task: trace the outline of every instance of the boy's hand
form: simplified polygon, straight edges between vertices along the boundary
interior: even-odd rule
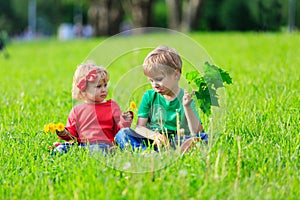
[[[185,107],[190,105],[192,101],[192,98],[190,94],[185,90],[184,89],[183,101],[182,102],[184,107],[185,105]]]
[[[133,112],[132,111],[129,111],[122,113],[122,116],[124,120],[128,122],[133,120]]]
[[[154,145],[158,145],[159,147],[165,145],[169,144],[168,143],[168,142],[167,138],[163,135],[161,133],[161,135],[157,137],[154,141]]]

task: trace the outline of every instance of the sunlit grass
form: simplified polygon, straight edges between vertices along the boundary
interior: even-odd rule
[[[233,79],[233,85],[227,86],[226,115],[224,122],[224,132],[215,139],[212,146],[200,146],[182,157],[174,156],[174,162],[165,165],[143,173],[130,173],[140,171],[138,166],[154,164],[148,160],[144,161],[145,155],[140,156],[126,152],[119,152],[110,158],[100,157],[96,159],[83,149],[75,148],[65,155],[57,156],[50,155],[48,147],[57,140],[55,135],[43,133],[44,124],[65,122],[73,104],[70,91],[75,67],[84,60],[91,51],[103,39],[83,40],[60,42],[54,40],[29,43],[15,42],[7,47],[11,57],[5,60],[0,53],[0,75],[1,81],[0,94],[0,157],[1,161],[0,184],[0,199],[55,199],[59,198],[74,199],[208,199],[296,199],[300,196],[299,192],[300,166],[299,156],[300,142],[300,96],[299,92],[300,56],[300,35],[260,33],[195,33],[190,36],[205,48],[216,64],[229,72]],[[131,65],[135,65],[143,61],[144,51],[135,59],[130,54],[128,60],[123,56],[116,62],[120,64],[118,71],[110,71],[112,81],[120,73],[125,73]],[[138,102],[143,90],[137,88],[131,99]],[[121,108],[129,108],[127,102],[121,102]],[[238,150],[240,151],[241,162],[238,166]]]

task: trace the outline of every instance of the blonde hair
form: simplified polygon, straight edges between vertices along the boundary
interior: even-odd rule
[[[180,56],[176,51],[176,50],[171,48],[167,46],[158,46],[158,47],[149,53],[145,59],[143,65],[144,75],[148,75],[152,74],[156,72],[160,72],[164,74],[170,74],[174,72],[174,70],[178,70],[181,74],[182,65],[182,61]]]
[[[79,82],[86,78],[90,71],[95,70],[96,70],[98,77],[105,83],[107,83],[109,80],[109,74],[104,67],[100,66],[98,66],[95,62],[91,61],[86,61],[88,62],[83,63],[78,66],[75,72],[73,77],[72,92],[72,98],[78,100],[82,100],[84,97],[81,90],[78,87]],[[88,81],[85,83],[88,84]]]

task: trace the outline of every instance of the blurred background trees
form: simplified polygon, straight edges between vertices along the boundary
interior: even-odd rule
[[[46,1],[40,0],[0,0],[0,30],[4,30],[8,32],[10,36],[20,36],[31,31],[36,35],[40,35],[47,36],[56,35],[60,24],[65,23],[83,26],[89,24],[92,26],[94,36],[104,36],[113,35],[123,30],[138,27],[158,27],[169,28],[181,31],[278,31],[288,27],[289,17],[290,3],[294,1],[293,7],[295,16],[292,20],[296,28],[300,26],[300,3],[295,0],[284,1],[280,0],[177,0],[50,0]],[[32,5],[28,6],[34,2],[35,12],[32,9]]]

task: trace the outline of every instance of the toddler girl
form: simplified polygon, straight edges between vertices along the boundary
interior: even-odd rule
[[[79,65],[75,72],[73,79],[72,95],[73,99],[80,100],[84,100],[83,102],[73,107],[69,115],[65,129],[62,132],[56,131],[59,138],[66,141],[75,140],[79,146],[88,147],[92,151],[99,149],[105,152],[113,145],[114,138],[117,132],[122,128],[131,126],[133,116],[133,112],[126,112],[121,114],[120,108],[116,102],[112,100],[106,100],[108,93],[108,87],[109,75],[105,68],[98,66],[94,63],[89,62]],[[60,144],[56,147],[55,152],[67,152],[71,146],[69,142],[68,143]]]

